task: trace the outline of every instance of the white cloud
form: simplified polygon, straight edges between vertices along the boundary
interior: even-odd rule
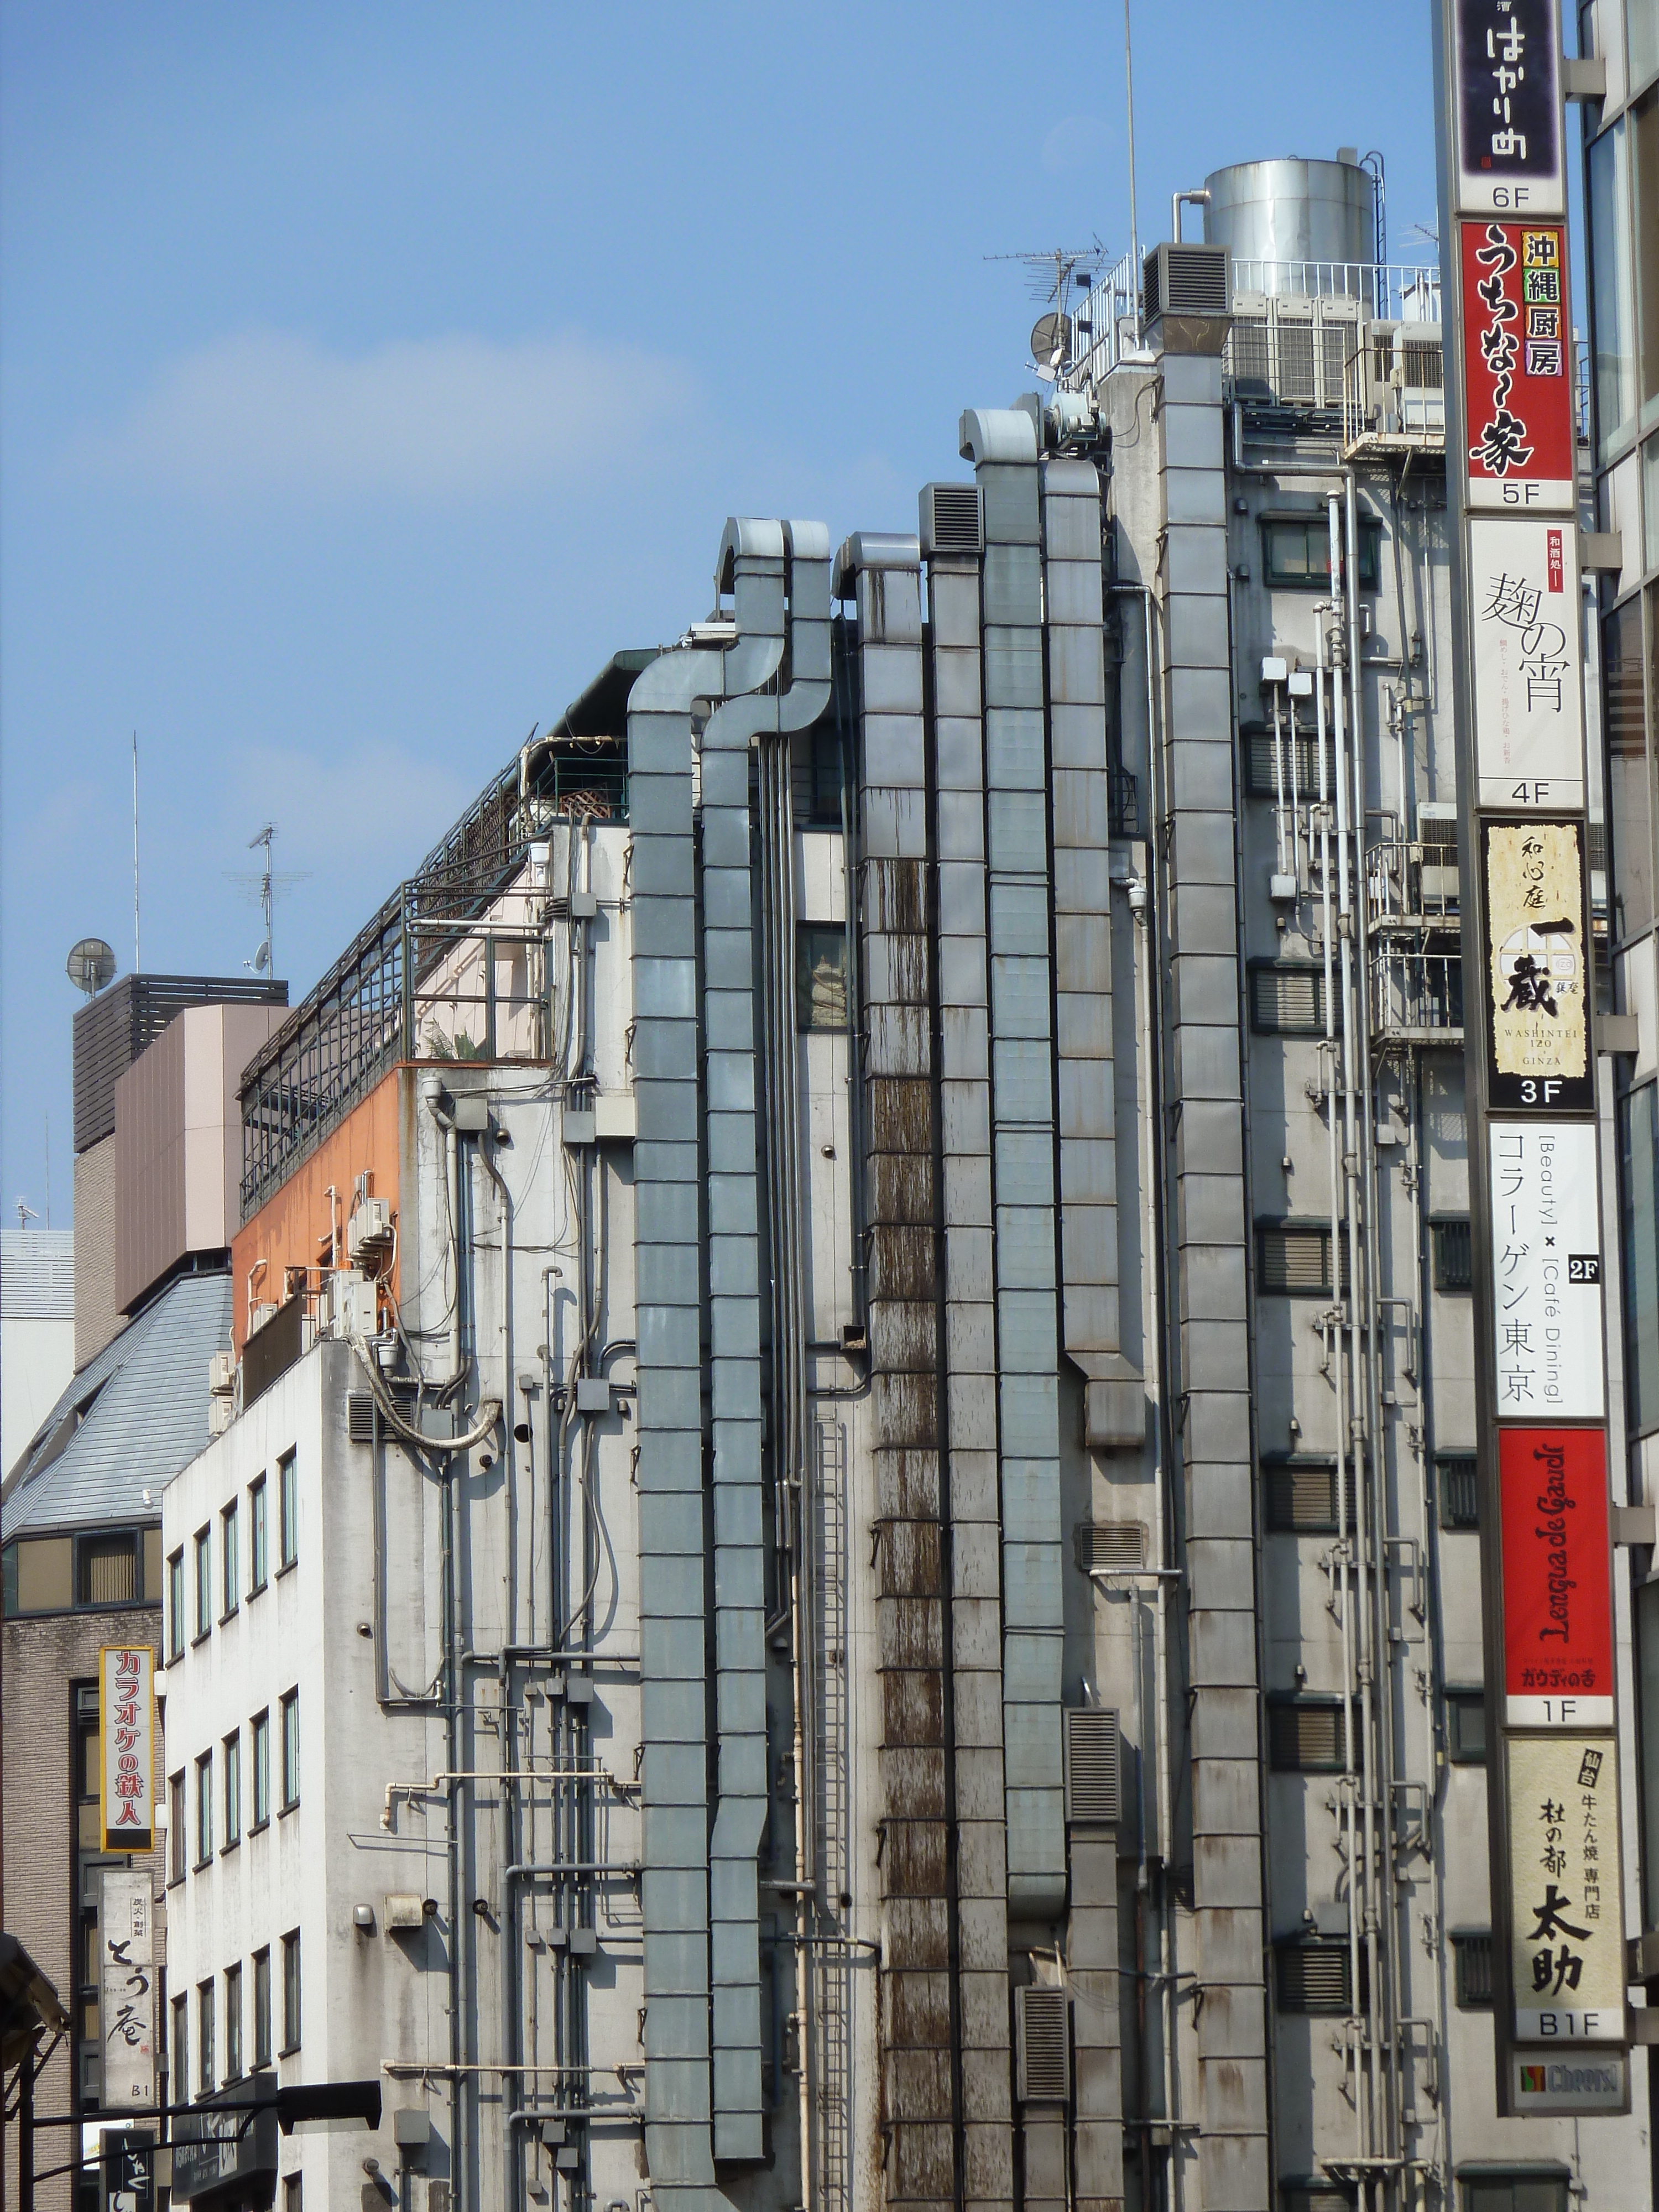
[[[1052,176],[1081,172],[1099,163],[1116,137],[1112,126],[1098,116],[1083,113],[1066,116],[1053,125],[1043,138],[1041,158],[1044,170]]]
[[[313,499],[375,493],[433,500],[507,495],[585,474],[654,445],[670,428],[682,429],[696,397],[684,365],[626,345],[601,345],[576,332],[504,345],[467,334],[388,343],[356,356],[331,351],[300,333],[255,331],[226,337],[171,362],[116,425],[82,434],[72,449],[76,465],[93,476],[216,498],[250,491]]]

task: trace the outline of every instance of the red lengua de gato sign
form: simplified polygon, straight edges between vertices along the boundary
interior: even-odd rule
[[[1506,1711],[1510,1726],[1568,1728],[1613,1724],[1613,1626],[1605,1431],[1599,1429],[1505,1427],[1499,1433]]]
[[[1566,277],[1565,232],[1559,224],[1464,221],[1461,226],[1462,273],[1462,363],[1469,506],[1522,514],[1574,507],[1576,494],[1575,367]]]

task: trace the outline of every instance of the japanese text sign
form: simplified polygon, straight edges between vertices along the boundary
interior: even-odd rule
[[[1470,521],[1470,606],[1474,631],[1474,703],[1480,804],[1500,807],[1582,808],[1585,793],[1581,614],[1575,528],[1570,520],[1474,516]]]
[[[1613,1723],[1613,1629],[1605,1433],[1598,1429],[1504,1427],[1498,1432],[1506,1716],[1510,1727],[1611,1727]]]
[[[1456,133],[1458,153],[1458,204],[1466,210],[1559,215],[1564,208],[1558,81],[1560,30],[1554,0],[1455,0]]]
[[[148,1870],[106,1869],[102,1875],[100,1921],[100,2016],[103,2048],[102,2108],[112,2111],[146,2109],[155,2102],[155,1972],[151,1877]]]
[[[100,1655],[100,1704],[102,1849],[107,1851],[147,1850],[151,1846],[154,1821],[154,1650],[149,1646],[103,1647]]]
[[[1462,223],[1462,357],[1468,506],[1473,509],[1574,514],[1576,504],[1576,434],[1570,311],[1566,293],[1565,231],[1560,225],[1496,222]]]
[[[1510,1850],[1510,1936],[1515,2033],[1531,2042],[1622,2042],[1625,2035],[1626,1959],[1620,1869],[1620,1845],[1615,1740],[1611,1735],[1512,1736],[1505,1740]]]
[[[1494,1122],[1489,1125],[1493,1297],[1498,1409],[1500,1419],[1601,1420],[1605,1407],[1595,1129],[1592,1123],[1539,1124]]]
[[[1589,1046],[1588,975],[1582,823],[1573,821],[1486,822],[1482,829],[1490,1022],[1488,1096],[1493,1108],[1553,1111],[1589,1109],[1595,1101]]]

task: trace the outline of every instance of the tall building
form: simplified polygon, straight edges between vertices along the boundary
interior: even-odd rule
[[[1206,239],[1112,270],[1072,319],[1051,392],[961,416],[962,475],[922,489],[915,536],[734,518],[717,548],[713,609],[664,649],[617,653],[546,737],[519,752],[246,1066],[231,1330],[211,1443],[165,1493],[168,1992],[173,2080],[222,2102],[250,2075],[384,2081],[384,2127],[270,2142],[238,2160],[235,2202],[633,2208],[1118,2207],[1299,2212],[1439,2204],[1489,2212],[1651,2202],[1646,2046],[1618,2047],[1499,2118],[1490,1904],[1442,337],[1435,273],[1380,266],[1372,176],[1351,156],[1222,170],[1206,182]],[[1627,1609],[1615,1658],[1626,1712],[1635,1689]],[[1634,1802],[1615,1844],[1640,1894]]]

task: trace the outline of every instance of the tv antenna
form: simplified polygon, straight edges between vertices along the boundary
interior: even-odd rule
[[[226,871],[227,879],[245,885],[261,906],[264,927],[264,938],[253,958],[242,963],[257,975],[274,976],[274,906],[276,890],[308,879],[309,871],[275,871],[272,866],[272,845],[277,829],[268,820],[248,842],[248,851],[264,850],[264,868],[254,871]]]
[[[1087,353],[1093,343],[1093,331],[1087,318],[1077,318],[1067,305],[1076,289],[1086,295],[1097,281],[1107,256],[1097,237],[1088,248],[1013,252],[985,257],[988,260],[1018,262],[1026,270],[1028,296],[1044,304],[1048,311],[1040,317],[1030,332],[1031,365],[1044,381],[1054,382],[1073,363],[1075,341],[1081,337],[1089,342],[1078,351]]]

